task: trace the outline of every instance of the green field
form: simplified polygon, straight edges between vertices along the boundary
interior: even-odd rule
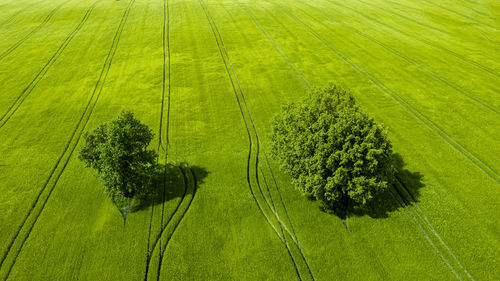
[[[0,0],[0,280],[491,280],[498,280],[500,269],[500,1],[491,0],[373,0],[256,1],[202,0],[34,0]],[[373,212],[354,214],[347,218],[348,230],[338,217],[321,211],[317,202],[306,200],[291,184],[290,178],[281,172],[270,152],[271,119],[285,103],[299,100],[312,85],[322,85],[331,80],[351,88],[361,107],[387,128],[395,150],[405,162],[405,173]],[[167,164],[166,200],[135,201],[126,223],[89,168],[85,169],[77,156],[83,133],[116,117],[123,110],[130,110],[156,132],[152,147],[160,152],[159,162]]]

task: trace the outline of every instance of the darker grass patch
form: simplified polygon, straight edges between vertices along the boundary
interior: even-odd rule
[[[137,212],[148,208],[151,206],[161,205],[168,201],[172,200],[176,198],[181,198],[187,195],[186,190],[186,183],[184,181],[181,169],[186,170],[185,164],[169,164],[166,165],[160,164],[160,167],[154,176],[153,183],[147,187],[148,189],[145,195],[136,197],[130,211],[133,212]],[[197,184],[203,183],[204,178],[208,176],[209,172],[205,168],[197,166],[190,166],[196,176]]]

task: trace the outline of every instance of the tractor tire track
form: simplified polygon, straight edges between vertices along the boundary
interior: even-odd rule
[[[0,22],[0,27],[3,27],[11,22],[15,18],[24,10],[25,10],[25,7],[20,7],[15,10],[8,10],[14,13],[8,18],[8,19],[1,23]],[[45,1],[41,0],[39,1],[30,3],[30,7],[37,5],[44,2]],[[0,5],[0,9],[1,8],[8,4],[3,4],[5,5]]]
[[[256,135],[257,139],[256,146],[256,165],[255,169],[256,171],[255,175],[256,181],[259,191],[263,198],[267,206],[274,215],[277,220],[290,236],[295,243],[297,243],[296,238],[292,234],[292,233],[287,227],[279,218],[278,214],[277,214],[275,209],[272,208],[267,198],[264,194],[262,188],[260,184],[258,175],[259,165],[260,146],[262,145],[252,118],[242,90],[238,79],[235,71],[230,60],[229,61],[229,65],[231,69],[233,74],[236,78],[236,82],[237,84],[246,108],[246,111],[250,118],[251,123],[253,127],[253,130]],[[224,44],[221,44],[224,52],[227,58],[229,58],[228,54]],[[310,83],[304,77],[306,83]],[[252,139],[252,146],[254,144]],[[220,38],[220,39],[222,43],[222,38]],[[308,87],[305,84],[304,87]],[[218,32],[217,26],[216,31]],[[276,46],[279,48],[279,45]],[[292,64],[294,63],[290,61]]]
[[[45,75],[61,55],[69,44],[78,33],[85,24],[95,6],[97,3],[96,1],[86,12],[80,23],[76,27],[66,38],[49,60],[36,75],[33,79],[10,106],[4,114],[0,118],[0,129],[5,125],[16,112],[26,99],[36,87],[40,81],[44,78]]]
[[[389,192],[395,201],[398,202],[405,211],[405,213],[408,217],[412,219],[413,223],[416,225],[428,242],[436,252],[445,264],[455,276],[459,280],[463,280],[443,254],[432,240],[429,235],[425,230],[421,223],[418,220],[412,210],[409,206],[409,204],[400,193],[398,189],[394,187]],[[394,194],[394,190],[395,192],[397,195]]]
[[[17,258],[44,208],[57,184],[59,179],[63,173],[77,145],[90,118],[102,92],[103,87],[111,66],[113,58],[120,40],[123,29],[128,17],[131,8],[135,0],[131,0],[128,5],[122,17],[119,25],[113,39],[112,44],[108,53],[104,64],[91,96],[76,126],[61,155],[57,161],[45,183],[32,204],[32,205],[9,245],[0,263],[0,270],[12,249],[13,244],[17,239],[26,222],[34,210],[40,198],[52,179],[54,180],[44,201],[42,202],[41,207],[37,214],[34,214],[34,218],[22,240],[19,247],[13,257],[13,260],[9,267],[4,280],[8,278]],[[55,178],[53,177],[57,169],[62,161],[64,163]],[[66,158],[64,162],[62,158]],[[72,140],[75,140],[74,145]]]
[[[46,24],[49,22],[52,17],[65,3],[62,3],[51,11],[39,25],[34,28],[26,35],[6,50],[0,54],[0,61],[10,54],[11,53],[27,40],[35,33],[40,29]]]
[[[24,216],[23,221],[17,231],[14,238],[9,244],[7,248],[6,252],[4,252],[0,261],[0,267],[1,267],[11,247],[24,224],[34,208],[46,186],[47,186],[50,180],[62,158],[62,157],[68,148],[70,142],[68,142],[63,152],[63,155],[61,155],[56,163],[56,164],[51,171],[48,178],[45,182],[41,190],[36,197],[29,210],[25,217]],[[81,22],[86,21],[86,20],[95,5],[91,6],[85,15],[83,20]]]
[[[231,82],[247,132],[249,140],[249,156],[247,160],[247,181],[254,200],[262,213],[267,219],[269,224],[275,229],[274,226],[264,212],[251,187],[250,172],[251,152],[254,145],[248,124],[235,86],[231,74],[232,72],[237,85],[247,113],[257,139],[256,146],[256,163],[255,167],[256,171],[255,174],[257,183],[264,199],[269,208],[273,211],[279,224],[282,235],[281,236],[277,233],[281,240],[284,244],[291,259],[299,279],[302,280],[302,277],[296,261],[291,251],[285,235],[284,230],[286,227],[277,214],[275,208],[270,206],[269,203],[263,193],[259,181],[258,173],[259,169],[259,154],[261,142],[257,130],[240,84],[226,48],[216,24],[202,0],[199,1],[204,11],[210,24],[213,33],[218,45],[226,70]],[[301,250],[301,255],[302,255],[310,273],[312,279],[315,280],[314,276],[305,257]],[[288,229],[286,229],[296,244],[297,242]]]
[[[293,227],[293,224],[283,199],[272,169],[268,159],[267,154],[263,151],[267,166],[274,180],[275,186],[280,198],[280,201],[284,209],[289,223],[292,229],[292,232],[287,228],[285,223],[280,219],[278,214],[268,185],[261,167],[259,167],[259,151],[262,144],[259,136],[249,108],[247,104],[241,87],[238,82],[238,86],[253,128],[255,134],[257,139],[256,173],[255,174],[257,184],[262,195],[266,203],[274,214],[281,228],[283,236],[286,238],[283,229],[288,233],[297,247],[312,279],[315,280],[315,278],[305,255],[300,244],[298,237]],[[260,23],[250,10],[245,7],[246,13],[251,17],[254,22],[266,36],[275,49],[285,61],[295,74],[297,78],[302,82],[303,86],[308,89],[312,86],[303,74],[288,56],[274,39]],[[258,172],[259,168],[265,181],[272,205],[270,205],[266,197],[263,193],[260,185]],[[237,77],[230,61],[228,61],[235,77]],[[223,47],[227,57],[229,57],[227,50]]]
[[[377,23],[387,28],[406,36],[412,39],[412,40],[416,40],[432,48],[445,50],[443,51],[448,52],[453,52],[443,47],[437,45],[432,42],[429,41],[421,38],[420,39],[415,37],[415,36],[408,33],[388,24],[370,16],[350,7],[338,3],[330,0],[325,0],[328,1],[328,2],[341,7],[359,15],[369,20]]]
[[[259,210],[260,211],[281,241],[283,242],[283,238],[279,234],[279,233],[269,218],[265,213],[262,207],[258,201],[252,188],[251,189],[250,171],[251,153],[253,145],[253,142],[251,138],[251,134],[245,117],[240,103],[240,99],[237,93],[234,82],[228,67],[224,53],[222,49],[220,40],[217,36],[217,34],[212,23],[211,19],[205,9],[205,7],[200,0],[200,4],[203,10],[210,25],[213,34],[219,49],[220,54],[224,64],[226,72],[227,73],[240,110],[241,115],[244,122],[248,137],[249,141],[249,150],[248,154],[246,172],[247,170],[247,181],[252,196]]]
[[[170,23],[169,2],[168,0],[164,0],[163,13],[163,29],[162,33],[163,49],[163,66],[162,89],[162,96],[159,131],[159,140],[158,151],[161,147],[165,152],[165,167],[164,174],[163,195],[161,219],[160,226],[160,230],[155,239],[150,250],[148,237],[148,248],[144,280],[148,280],[148,274],[152,255],[158,244],[160,241],[159,248],[159,262],[161,262],[162,257],[161,238],[165,230],[183,202],[187,194],[188,187],[186,181],[183,195],[165,224],[163,224],[166,186],[165,184],[166,180],[166,168],[168,157],[168,151],[170,147],[169,131],[170,119],[171,89],[171,71],[170,48]],[[167,74],[168,71],[168,88],[167,92],[168,98],[166,124],[166,146],[163,146],[162,139],[163,116],[165,99]],[[183,170],[179,167],[183,176],[184,176]],[[151,210],[154,211],[154,203]],[[151,221],[150,223],[150,232],[151,230]],[[168,58],[168,65],[167,62],[167,56]]]
[[[304,75],[288,56],[281,48],[272,36],[273,35],[269,34],[252,12],[247,7],[243,7],[246,13],[252,20],[256,25],[264,34],[270,42],[273,47],[278,53],[285,62],[292,70],[297,78],[306,89],[311,89],[311,84]]]
[[[309,26],[281,6],[276,4],[287,15],[298,23],[305,27],[308,31],[310,33],[320,41],[329,49],[345,62],[351,66],[354,70],[363,76],[383,92],[393,99],[424,125],[443,139],[448,144],[470,161],[473,164],[498,184],[500,184],[500,174],[493,169],[472,153],[462,145],[451,137],[436,124],[421,113],[397,94],[388,88],[381,82],[365,70],[351,60],[341,52],[335,48],[326,40],[317,33]]]
[[[464,56],[436,44],[435,43],[422,38],[420,38],[420,41],[430,46],[432,46],[448,53],[467,63],[472,65],[485,71],[495,76],[500,77],[500,74],[499,74],[494,70],[479,63],[473,60],[469,59]],[[375,8],[392,14],[400,17],[409,21],[411,21],[426,27],[432,28],[432,27],[400,14],[393,11],[385,10],[377,6],[362,0],[357,0],[360,2]]]
[[[161,131],[163,119],[163,114],[165,95],[166,77],[165,79],[166,69],[166,40],[169,46],[169,14],[168,7],[169,9],[169,4],[168,0],[163,0],[163,22],[162,35],[163,57],[163,64],[162,87],[162,100],[161,109],[159,139],[161,144],[162,137],[161,135]],[[165,165],[163,186],[162,203],[162,210],[161,217],[160,226],[163,227],[163,223],[165,203],[166,181],[167,174],[168,152],[168,147],[170,146],[169,137],[169,126],[170,104],[170,49],[168,49],[169,61],[168,59],[169,74],[168,81],[169,79],[168,92],[168,105],[167,116],[166,135],[167,147],[165,147]],[[186,185],[182,199],[174,212],[168,221],[169,221],[170,221],[185,197],[187,191],[187,187]],[[161,242],[160,244],[160,253],[161,251]],[[165,227],[169,224],[167,223]],[[165,39],[167,36],[167,40]],[[161,255],[160,258],[161,261]]]
[[[287,64],[294,73],[297,78],[301,81],[306,90],[308,90],[311,88],[311,84],[300,70],[282,49],[272,36],[267,30],[254,15],[253,12],[246,7],[244,7],[245,11],[256,25],[264,34],[267,38],[271,44],[281,57]],[[314,281],[314,276],[302,248],[291,219],[289,215],[288,210],[284,201],[279,187],[273,171],[266,153],[263,151],[267,166],[270,171],[277,192],[282,206],[285,212],[286,217],[290,225],[292,232],[287,229],[288,233],[292,236],[295,243],[308,269],[309,273]],[[280,220],[275,210],[275,209],[271,193],[270,192],[268,184],[263,172],[261,168],[261,172],[270,197],[273,204],[274,211],[276,216],[277,216],[277,220]],[[258,174],[257,177],[258,180]]]
[[[480,29],[476,27],[474,27],[481,35],[483,37],[488,41],[492,43],[492,44],[499,45],[500,45],[500,42],[496,41],[492,39],[485,33]]]
[[[409,9],[414,10],[420,12],[424,12],[426,11],[420,8],[411,7],[406,5],[400,4],[402,3],[392,1],[388,1],[389,3],[400,6],[404,9]],[[499,44],[495,42],[489,39],[490,38],[477,27],[473,25],[470,25],[471,28],[475,29],[480,31],[480,35],[486,39],[490,42],[494,44]],[[443,20],[448,21],[451,19],[451,18],[437,14],[426,12],[430,15],[434,17],[438,17]],[[434,28],[429,26],[429,27],[440,31],[444,33],[446,33],[453,37],[456,36],[448,31],[444,31],[440,29],[434,27]],[[484,23],[478,22],[480,21],[476,21],[474,22],[480,25]],[[399,11],[404,12],[404,10],[399,9]],[[488,25],[485,26],[487,26],[491,28],[492,28],[492,27]],[[493,29],[497,29],[495,28],[493,28]]]
[[[460,262],[456,257],[451,250],[442,239],[428,219],[420,208],[417,203],[415,203],[418,209],[420,210],[421,214],[424,218],[428,225],[436,236],[448,251],[457,263],[467,274],[472,280],[474,280],[473,278],[467,270]],[[412,194],[406,188],[399,179],[398,180],[409,195],[413,198],[414,202],[417,202],[416,201]],[[264,27],[262,27],[258,25],[262,32],[266,34],[267,32]],[[275,177],[274,176],[271,169],[271,174],[274,180],[276,188],[277,187],[278,188]],[[274,42],[271,44],[277,44],[272,38],[272,36],[268,35],[270,36],[267,36],[269,40],[273,40]],[[267,187],[268,185],[263,173],[263,177],[266,185]],[[296,236],[294,229],[293,228],[293,224],[291,224],[292,229],[292,230]],[[286,207],[284,206],[285,211],[288,217],[288,215]],[[281,194],[278,189],[278,193],[281,198]],[[271,194],[268,187],[269,196],[270,195],[271,197]],[[294,70],[290,65],[289,63],[289,65],[293,71]],[[289,219],[290,223],[291,223],[291,220]],[[268,162],[268,166],[270,166],[269,164]],[[255,23],[255,18],[254,21]],[[266,159],[267,161],[267,156]],[[300,248],[300,243],[299,246]]]
[[[402,58],[406,61],[414,66],[419,70],[427,74],[436,80],[443,83],[460,94],[470,99],[476,103],[500,115],[500,110],[493,105],[481,99],[476,97],[464,89],[429,69],[420,64],[413,59],[386,45],[374,38],[362,32],[355,28],[348,25],[341,21],[335,19],[330,16],[320,9],[316,9],[327,18],[331,20],[339,23],[353,31],[363,37],[373,42],[382,47],[388,51]],[[329,31],[336,32],[331,28],[321,22],[317,20],[315,20],[325,26]],[[315,18],[304,11],[300,10],[305,14],[314,19]],[[310,7],[314,9],[315,8],[306,3]]]
[[[454,258],[457,263],[472,280],[474,280],[474,279],[466,269],[460,262],[456,257],[451,250],[442,239],[434,228],[433,226],[423,212],[417,204],[418,209],[421,211],[421,216],[423,216],[426,222],[436,236],[448,251],[453,258]],[[406,188],[401,182],[399,179],[398,180],[406,191],[413,199],[416,202],[413,196]],[[271,169],[271,174],[275,182],[276,188],[277,186],[276,179],[275,179]],[[263,32],[264,33],[268,33],[266,32],[264,27],[259,27]],[[399,191],[398,194],[399,194],[401,199],[404,200],[401,193]],[[423,233],[428,237],[425,238],[430,239],[428,236],[426,232]],[[264,176],[264,180],[267,187],[267,182]],[[267,36],[270,41],[272,37]],[[284,206],[285,212],[287,212],[286,206],[285,208]],[[292,224],[292,230],[295,232]],[[277,44],[275,41],[272,45]],[[277,193],[281,196],[281,192]],[[422,231],[423,231],[423,229],[419,227]],[[437,249],[435,248],[433,244],[433,248]],[[295,70],[292,68],[291,66],[292,70]],[[269,191],[270,197],[271,195]],[[264,30],[261,29],[264,28]],[[288,212],[287,215],[288,217]]]
[[[252,188],[250,176],[251,156],[253,144],[249,127],[241,105],[239,96],[229,69],[228,64],[221,45],[224,44],[223,43],[217,28],[210,15],[207,8],[201,0],[199,0],[200,4],[205,14],[210,26],[218,47],[222,59],[227,73],[233,89],[245,126],[247,133],[249,141],[249,149],[247,161],[246,174],[247,182],[252,196],[259,210],[278,237],[282,243],[284,243],[286,249],[291,259],[299,280],[302,280],[298,267],[285,239],[287,238],[281,236],[276,228],[269,218],[265,213]]]
[[[173,218],[178,211],[184,200],[187,194],[188,189],[188,185],[185,178],[184,172],[181,167],[179,167],[180,171],[183,175],[184,181],[184,191],[180,200],[173,212],[170,215],[168,219],[164,225],[161,225],[161,229],[159,233],[157,235],[150,250],[149,249],[148,253],[145,270],[144,281],[147,281],[148,279],[149,270],[151,265],[151,259],[154,252],[157,246],[160,245],[159,253],[161,253],[161,239],[164,233],[164,232],[168,227]],[[161,259],[161,254],[160,256],[160,261]]]
[[[191,197],[188,202],[186,207],[180,216],[177,222],[173,227],[173,229],[167,237],[167,239],[163,247],[163,251],[160,246],[159,255],[160,253],[157,273],[157,281],[159,281],[161,273],[161,268],[166,249],[168,245],[176,230],[182,221],[189,209],[195,197],[197,189],[197,184],[198,186],[197,179],[195,173],[191,167],[188,162],[183,162],[188,168],[190,172],[193,179],[193,192]],[[185,171],[180,167],[186,186],[186,192],[188,187],[188,180]]]
[[[417,209],[415,213],[419,214],[422,219],[424,220],[424,224],[426,224],[432,232],[438,239],[462,270],[468,275],[471,280],[475,280],[473,277],[465,267],[459,260],[450,248],[444,241],[426,215],[423,210],[419,206],[415,197],[405,185],[401,179],[396,175],[396,179],[399,185],[405,193],[409,196],[412,203],[409,203],[408,199],[402,199],[406,201],[407,205],[410,206],[414,205]],[[404,196],[401,191],[402,190],[397,190],[398,188],[394,186],[398,194]]]
[[[455,14],[469,20],[478,24],[480,24],[496,30],[498,30],[499,29],[491,25],[478,20],[474,18],[460,13],[446,7],[438,4],[434,2],[425,0],[420,0],[428,4],[434,6],[447,11],[451,13]]]

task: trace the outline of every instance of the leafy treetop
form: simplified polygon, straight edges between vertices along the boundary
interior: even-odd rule
[[[386,130],[361,110],[355,103],[354,98],[350,92],[334,84],[330,84],[323,88],[314,88],[300,103],[292,103],[285,106],[280,114],[276,116],[273,123],[272,152],[279,159],[282,169],[291,176],[293,182],[303,194],[321,201],[324,207],[333,210],[338,214],[345,217],[349,204],[363,206],[378,193],[386,189],[394,171],[392,156],[392,147],[387,137]]]
[[[153,137],[153,133],[149,128],[134,117],[133,113],[124,110],[116,119],[99,126],[89,133],[84,133],[84,144],[80,150],[79,159],[83,161],[86,167],[90,167],[96,170],[98,179],[99,178],[103,181],[106,193],[112,197],[119,195],[130,198],[139,193],[145,192],[145,187],[149,184],[154,173],[156,153],[152,150],[146,149]]]

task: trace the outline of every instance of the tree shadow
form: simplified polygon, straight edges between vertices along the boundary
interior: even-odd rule
[[[401,155],[397,153],[393,154],[396,171],[395,176],[392,182],[388,184],[388,188],[374,197],[371,201],[364,206],[349,206],[348,209],[341,212],[330,210],[327,211],[335,215],[344,220],[349,217],[358,216],[358,217],[367,215],[372,218],[388,218],[390,213],[406,207],[407,205],[411,205],[417,202],[420,195],[420,189],[426,186],[422,182],[423,175],[419,172],[411,171],[405,168],[405,164]]]
[[[151,183],[146,188],[145,192],[141,193],[144,195],[139,195],[134,198],[134,202],[131,208],[131,212],[137,212],[148,208],[155,205],[160,205],[173,199],[182,197],[192,193],[193,188],[189,188],[189,185],[196,184],[196,188],[199,188],[209,173],[205,168],[197,166],[189,166],[183,163],[177,164],[168,163],[167,165],[159,164],[156,170]],[[194,174],[194,178],[191,172],[191,170]]]

